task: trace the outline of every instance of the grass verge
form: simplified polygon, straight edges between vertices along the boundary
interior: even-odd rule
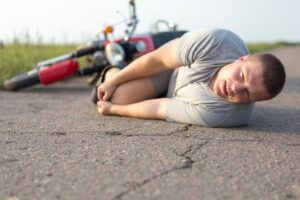
[[[0,86],[2,86],[4,80],[12,76],[21,72],[26,71],[33,68],[38,62],[61,55],[74,51],[77,45],[41,45],[31,44],[11,43],[13,44],[1,45],[0,43]]]

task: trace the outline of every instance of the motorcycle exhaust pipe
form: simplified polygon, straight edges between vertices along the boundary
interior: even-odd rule
[[[55,64],[50,67],[41,68],[41,69],[39,72],[39,79],[41,84],[46,85],[50,84],[59,80],[61,80],[69,76],[73,75],[78,71],[79,67],[79,66],[78,62],[74,59],[70,59]]]

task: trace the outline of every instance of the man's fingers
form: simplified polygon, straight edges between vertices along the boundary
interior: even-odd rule
[[[100,107],[98,107],[97,110],[101,115],[103,111],[104,110]]]
[[[103,109],[104,101],[98,101],[97,104],[98,108],[97,106],[97,111],[101,114],[103,114],[103,111],[104,107]]]
[[[105,91],[104,93],[100,87],[98,89],[98,100],[103,100],[103,96],[105,95]]]
[[[104,92],[100,92],[99,100],[102,100],[100,101],[105,100],[103,98],[105,94]]]
[[[98,87],[98,98],[99,100],[108,101],[111,97],[114,92],[114,91],[116,87],[117,86],[112,85],[108,85],[104,83],[105,84],[103,84]]]
[[[98,101],[97,104],[98,105],[97,110],[100,114],[105,115],[109,114],[107,113],[106,102],[104,101]]]
[[[100,95],[101,92],[100,85],[97,89],[97,96],[99,101],[101,98],[101,93]]]
[[[105,101],[108,101],[108,92],[106,92],[103,97],[104,102]]]

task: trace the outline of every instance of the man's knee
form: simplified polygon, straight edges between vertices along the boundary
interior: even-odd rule
[[[135,80],[119,85],[112,96],[110,100],[112,103],[121,105],[135,103],[145,100],[155,98],[155,93],[154,88],[149,78],[142,78],[144,79],[139,79]]]

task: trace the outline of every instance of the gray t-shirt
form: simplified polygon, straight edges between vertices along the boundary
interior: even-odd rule
[[[254,109],[254,103],[244,104],[233,104],[226,101],[212,92],[208,85],[210,80],[218,69],[249,53],[243,41],[237,35],[230,31],[221,29],[208,30],[186,33],[179,39],[179,43],[177,49],[177,59],[183,66],[173,71],[170,81],[167,96],[173,98],[167,107],[167,121],[179,122],[204,126],[215,127],[230,127],[246,125],[248,124]]]

